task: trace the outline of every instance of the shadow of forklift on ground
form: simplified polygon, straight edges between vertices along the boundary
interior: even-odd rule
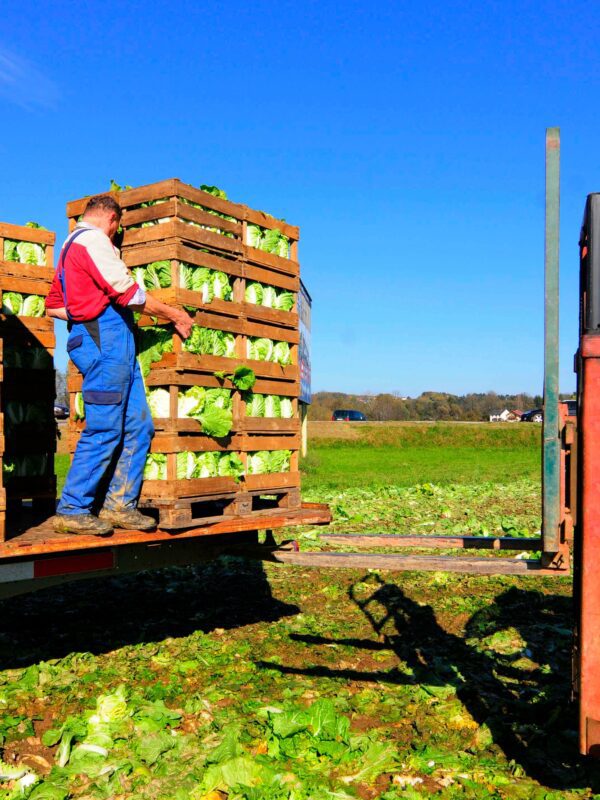
[[[508,761],[513,761],[515,774],[524,773],[544,786],[562,790],[590,787],[597,793],[600,789],[600,766],[579,755],[577,745],[577,715],[575,705],[571,703],[571,628],[572,603],[570,598],[513,587],[498,596],[492,605],[472,616],[464,627],[464,637],[447,631],[438,623],[433,607],[415,602],[398,586],[387,582],[377,574],[370,574],[349,588],[350,597],[367,619],[374,633],[374,639],[330,639],[318,636],[292,635],[294,640],[311,645],[342,645],[375,652],[392,651],[401,663],[389,669],[366,671],[359,669],[334,669],[322,666],[299,668],[262,661],[259,666],[289,674],[297,674],[353,681],[436,688],[451,688],[478,726],[485,726],[489,730],[491,751],[500,748]],[[467,754],[471,746],[467,738],[462,746]],[[472,750],[481,759],[486,748]]]

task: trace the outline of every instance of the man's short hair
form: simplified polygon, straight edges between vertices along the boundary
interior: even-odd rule
[[[110,213],[114,212],[119,220],[122,215],[122,210],[118,202],[111,195],[98,195],[90,198],[85,209],[84,216],[98,212]]]

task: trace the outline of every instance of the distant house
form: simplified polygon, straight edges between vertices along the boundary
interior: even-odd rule
[[[519,410],[510,410],[506,409],[501,412],[494,414],[490,415],[489,420],[491,422],[516,422],[520,421],[523,412]]]

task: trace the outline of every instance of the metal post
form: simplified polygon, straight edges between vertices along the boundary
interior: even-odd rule
[[[560,469],[559,400],[559,353],[558,349],[559,333],[559,248],[560,134],[558,128],[548,128],[546,132],[545,241],[545,326],[544,383],[543,456],[542,476],[543,488],[543,504],[542,549],[544,553],[553,554],[559,552],[560,530]]]

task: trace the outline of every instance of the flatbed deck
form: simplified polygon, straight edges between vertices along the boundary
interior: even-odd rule
[[[31,515],[23,515],[16,525],[9,529],[9,538],[0,544],[0,562],[26,556],[43,556],[124,546],[157,544],[219,535],[303,525],[325,525],[331,521],[331,512],[325,504],[303,503],[301,509],[289,510],[279,508],[255,512],[249,515],[223,517],[217,522],[179,531],[170,531],[159,529],[150,533],[138,531],[116,531],[110,535],[101,537],[66,534],[54,531],[50,517],[42,520]]]

